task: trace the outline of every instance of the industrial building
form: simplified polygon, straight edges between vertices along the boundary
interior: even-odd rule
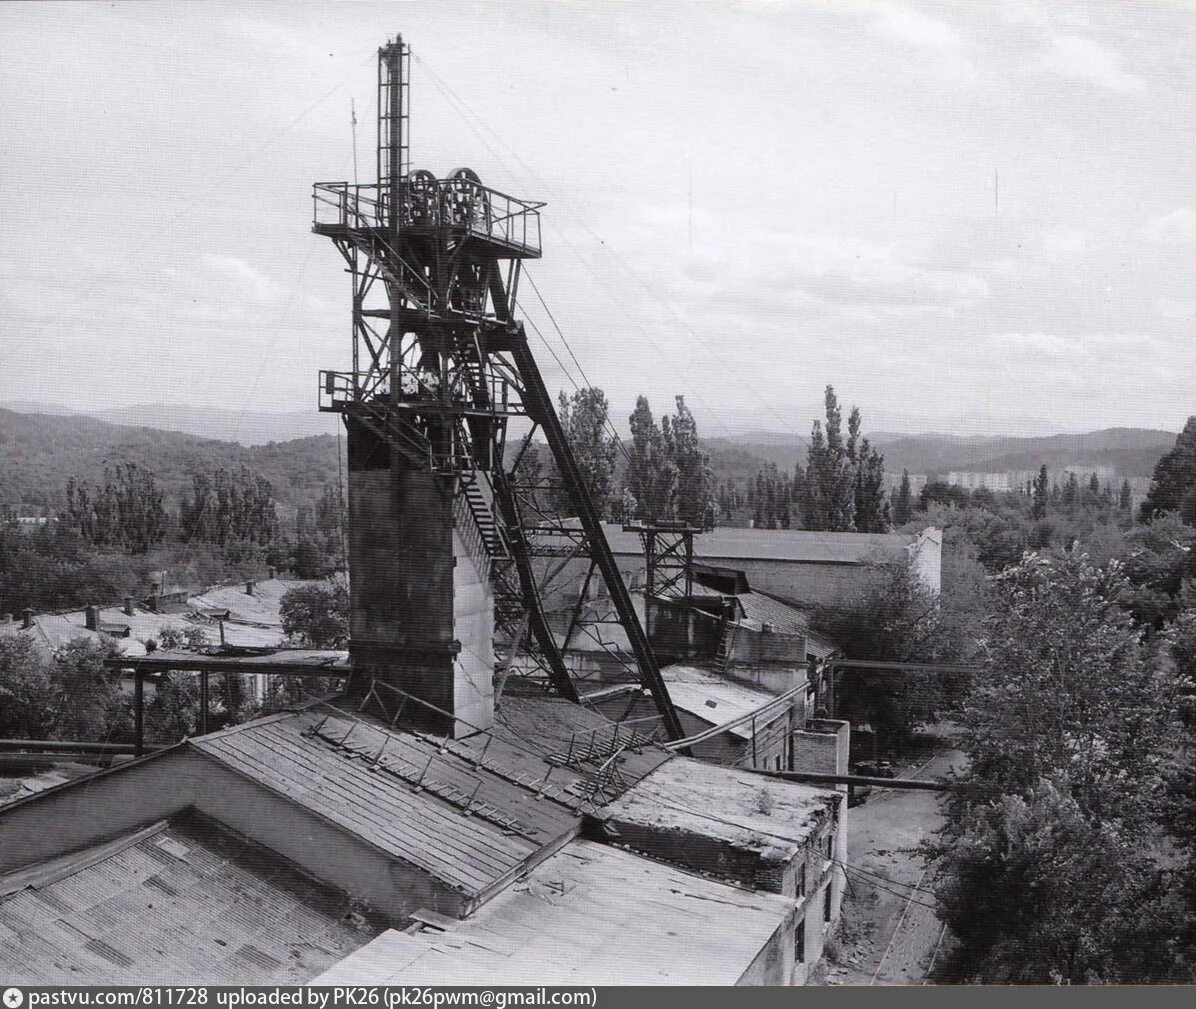
[[[840,914],[848,812],[844,792],[767,777],[753,768],[793,764],[806,734],[823,738],[826,753],[839,753],[840,732],[807,716],[807,634],[776,630],[745,582],[721,624],[784,641],[780,650],[744,652],[768,686],[736,708],[733,686],[707,682],[699,690],[719,692],[736,717],[692,720],[692,684],[667,681],[643,623],[673,596],[652,575],[638,606],[622,571],[630,556],[599,517],[515,310],[524,264],[540,256],[539,203],[498,193],[467,168],[442,178],[411,166],[408,136],[410,50],[397,38],[379,49],[377,183],[316,183],[313,229],[339,251],[351,283],[352,371],[321,373],[321,408],[343,416],[348,442],[350,641],[347,653],[222,644],[197,651],[127,650],[108,661],[133,679],[140,754],[144,683],[167,670],[300,678],[309,698],[270,715],[190,738],[84,778],[58,784],[0,807],[0,971],[22,983],[121,981],[279,983],[339,978],[358,983],[803,983]],[[616,636],[635,701],[651,709],[646,717],[612,719],[566,659],[572,629],[559,630],[544,566],[579,565]],[[800,597],[829,570],[866,567],[865,554],[841,544],[815,558],[794,539],[779,561],[747,542],[707,548],[703,562],[735,560],[754,586],[774,585]],[[779,739],[779,752],[747,759],[740,726],[752,717]],[[547,442],[555,473],[549,482],[524,472],[519,461],[534,436]],[[723,598],[690,585],[699,564],[673,556],[670,578],[687,582],[682,598]],[[696,758],[700,745],[726,734],[733,738],[730,768]],[[149,609],[155,617],[186,604],[163,585]],[[551,512],[541,504],[548,489],[569,507]],[[888,547],[909,556],[914,544],[901,540]],[[106,614],[84,615],[99,634]]]
[[[760,778],[679,756],[586,708],[561,699],[506,697],[489,728],[455,738],[389,728],[380,718],[317,702],[202,737],[17,801],[0,811],[0,966],[7,977],[32,984],[101,979],[291,983],[334,970],[357,983],[427,979],[428,962],[441,963],[440,983],[549,983],[569,978],[595,983],[801,983],[839,914],[846,807],[838,791]],[[482,959],[444,956],[454,939],[483,932],[492,938]],[[407,965],[390,954],[396,943],[436,957]],[[537,956],[533,936],[552,949],[571,941],[578,955]],[[503,949],[521,951],[498,964],[485,958]],[[570,894],[566,903],[536,898],[536,894]],[[601,942],[616,933],[635,942]]]

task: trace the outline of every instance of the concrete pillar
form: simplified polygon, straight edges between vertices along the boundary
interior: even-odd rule
[[[27,607],[22,610],[22,627],[25,629],[31,629],[34,625],[34,611],[30,608]]]
[[[276,579],[277,575],[276,568],[271,566],[267,568],[267,577],[270,581]]]
[[[255,593],[255,582],[251,580],[245,583],[245,593],[250,596],[253,596]]]
[[[134,616],[134,598],[131,596],[126,596],[124,599],[123,611],[126,616]]]
[[[349,424],[349,492],[350,646],[354,672],[349,691],[364,694],[375,679],[382,684],[376,692],[393,711],[403,706],[403,724],[461,737],[493,721],[493,594],[487,561],[470,529],[455,526],[472,521],[467,509],[454,509],[455,479],[411,467],[368,431]]]
[[[88,630],[93,631],[98,631],[99,627],[99,611],[97,607],[90,605],[85,608],[85,625]]]

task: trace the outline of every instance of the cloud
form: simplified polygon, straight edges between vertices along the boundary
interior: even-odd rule
[[[1076,35],[1060,35],[1053,38],[1043,60],[1047,69],[1064,78],[1092,83],[1115,93],[1128,94],[1145,90],[1147,84],[1142,78],[1130,73],[1122,68],[1120,54],[1090,39]]]
[[[916,65],[918,69],[949,79],[956,84],[969,82],[976,74],[976,68],[965,53],[965,40],[952,25],[912,8],[899,6],[894,3],[881,3],[871,8],[875,15],[870,27],[873,32],[891,41],[919,49],[923,52]]]
[[[1077,353],[1082,350],[1081,345],[1073,340],[1053,334],[1038,332],[1008,332],[1006,333],[993,334],[992,339],[1007,348],[1057,356]]]
[[[1089,236],[1086,231],[1078,228],[1063,228],[1045,231],[1042,236],[1042,254],[1048,261],[1058,262],[1074,259],[1085,251],[1089,244]]]
[[[1151,241],[1163,243],[1182,242],[1191,242],[1196,232],[1196,224],[1191,206],[1184,206],[1167,213],[1154,216],[1147,221],[1143,230]]]
[[[876,6],[878,16],[873,25],[878,31],[914,45],[945,49],[958,47],[962,41],[955,29],[946,23],[913,9],[887,3]]]
[[[234,282],[240,292],[259,302],[275,301],[285,293],[284,289],[245,261],[236,257],[206,253],[200,257],[200,264],[207,271]]]

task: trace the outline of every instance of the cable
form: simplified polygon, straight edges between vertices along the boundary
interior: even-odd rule
[[[551,193],[551,187],[513,151],[485,123],[453,90],[436,75],[423,59],[416,57],[446,98],[452,108],[502,166],[513,176],[519,175],[462,110],[467,110],[482,128],[490,132],[507,151],[535,178]],[[607,294],[613,304],[621,309],[622,305],[606,284],[601,282],[595,269],[586,262],[585,258],[565,233],[549,218],[549,224],[588,272],[598,288]],[[677,360],[675,355],[667,355],[645,327],[633,320],[635,326],[661,357],[676,366]],[[695,386],[690,392],[704,407],[728,436],[732,433],[718,414],[702,396]],[[605,246],[605,242],[599,238],[587,224],[570,209],[572,214],[600,245]],[[694,339],[706,346],[701,338],[691,332]],[[733,371],[726,362],[722,362],[725,368]],[[568,206],[563,200],[561,205]],[[624,264],[624,269],[631,269]]]
[[[877,879],[897,886],[906,887],[911,890],[929,894],[935,894],[933,890],[921,887],[915,884],[911,884],[885,876],[872,870],[867,870],[854,864],[835,858],[834,861],[839,862],[845,870],[850,870],[860,874],[876,877]]]
[[[567,201],[559,201],[601,248],[608,252],[624,270],[644,289],[647,294],[670,314],[688,335],[702,345],[727,373],[732,374],[778,421],[801,441],[809,444],[807,440],[767,402],[751,384],[741,377],[732,365],[718,354],[704,339],[691,328],[670,303],[661,298],[649,284],[609,245],[590,226]],[[510,166],[480,132],[479,127],[485,130],[553,197],[558,198],[551,186],[513,150],[507,145],[498,132],[490,128],[483,118],[475,111],[445,82],[440,78],[424,60],[416,56],[434,82],[442,91],[459,116],[510,174],[515,175]],[[550,225],[578,257],[583,259],[565,234],[550,220]],[[652,345],[665,356],[654,340],[644,331]],[[475,126],[460,109],[467,111],[476,121]],[[724,431],[730,432],[723,423]]]
[[[862,874],[857,870],[837,860],[832,860],[841,866],[847,872],[855,874],[858,880],[866,883],[881,891],[905,900],[910,903],[935,911],[939,910],[937,905],[915,899],[912,895],[900,892],[884,886]]]
[[[572,375],[534,321],[527,313],[525,306],[520,306],[516,298],[513,305],[517,308],[523,307],[524,317],[548,350],[566,377],[578,393],[582,392],[583,388]],[[630,456],[620,436],[610,420],[608,411],[603,420],[604,425],[629,466],[632,464]],[[575,363],[577,359],[562,333],[561,338]],[[582,370],[582,378],[586,383],[586,387],[595,388]],[[551,313],[545,304],[545,308],[551,319]],[[580,362],[577,369],[581,370]],[[560,333],[559,326],[557,330]]]
[[[159,226],[141,238],[137,248],[118,261],[113,268],[86,287],[58,313],[50,317],[32,334],[37,337],[61,317],[62,313],[75,307],[139,256],[154,248],[153,241],[197,207],[203,204],[208,195],[226,184],[241,170],[272,146],[345,85],[361,67],[375,58],[372,53],[368,58],[357,65],[343,78],[322,96],[310,104],[285,126],[207,187]]]

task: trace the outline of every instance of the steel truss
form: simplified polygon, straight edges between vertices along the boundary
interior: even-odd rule
[[[385,445],[399,465],[434,473],[453,497],[456,524],[495,586],[495,626],[509,649],[520,652],[559,694],[577,703],[579,696],[544,608],[542,592],[571,559],[584,558],[601,578],[630,647],[632,669],[654,698],[667,737],[678,740],[684,733],[540,371],[513,308],[523,259],[540,258],[539,210],[544,204],[519,200],[484,186],[474,171],[462,168],[442,179],[409,167],[407,131],[409,49],[399,39],[379,50],[379,180],[378,184],[320,183],[314,187],[314,231],[331,239],[345,261],[352,287],[352,372],[321,372],[320,409],[341,413],[352,439]],[[543,436],[560,479],[556,485],[524,477],[522,462],[533,433]],[[505,463],[509,419],[525,418],[532,426],[512,464]],[[570,516],[561,517],[543,504],[549,488],[570,504]],[[559,559],[545,577],[536,558]]]

